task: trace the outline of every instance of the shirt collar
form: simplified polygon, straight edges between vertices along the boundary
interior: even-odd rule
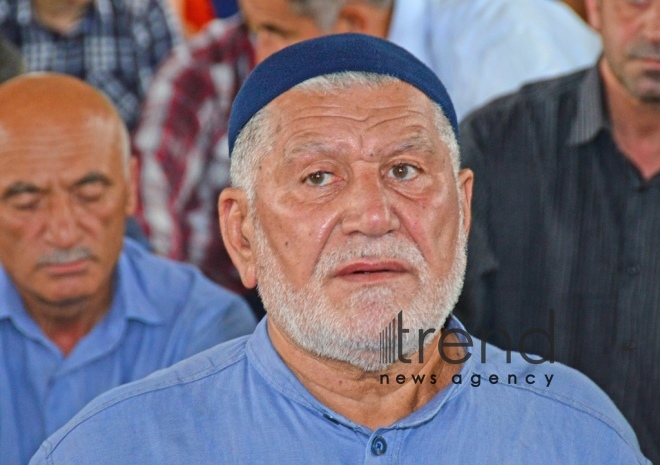
[[[127,318],[150,324],[164,324],[164,319],[158,308],[149,300],[142,287],[144,275],[150,271],[140,267],[142,257],[149,253],[137,242],[129,238],[124,238],[124,247],[117,264],[113,307],[120,306],[122,314]]]
[[[598,68],[598,64],[592,68],[588,70],[579,86],[577,98],[577,111],[568,141],[568,144],[573,146],[587,143],[594,139],[602,130],[609,130],[610,126],[604,107],[603,88],[602,82]]]
[[[113,20],[112,11],[112,7],[109,0],[94,0],[91,4],[88,14],[81,23],[83,27],[88,23],[89,19],[93,17],[94,10],[96,10],[102,22],[110,22]],[[28,26],[33,19],[32,8],[32,0],[18,0],[17,9],[17,21],[20,26]]]
[[[266,316],[262,320],[249,340],[246,348],[248,360],[267,382],[270,386],[281,394],[306,407],[333,422],[341,424],[356,431],[360,431],[366,434],[370,434],[368,429],[355,423],[330,409],[316,400],[291,371],[277,353],[272,344],[268,334]],[[457,384],[451,384],[436,395],[432,400],[419,410],[383,429],[410,428],[427,422],[434,418],[448,400],[457,396],[464,388],[467,383]],[[470,357],[461,368],[460,373],[463,379],[469,379],[474,369],[474,357]],[[466,331],[459,320],[452,315],[447,321],[444,328],[455,329]],[[465,338],[458,333],[459,339],[465,343]],[[471,347],[465,347],[468,352],[472,352]]]

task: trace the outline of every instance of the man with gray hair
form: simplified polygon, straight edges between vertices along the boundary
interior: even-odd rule
[[[611,402],[590,381],[570,368],[484,346],[472,338],[450,314],[462,288],[473,176],[469,170],[459,170],[456,115],[445,88],[429,68],[393,43],[365,35],[341,34],[302,42],[272,55],[253,71],[234,102],[229,131],[232,186],[221,193],[219,208],[223,238],[247,288],[258,286],[268,313],[252,336],[227,343],[142,381],[101,396],[41,446],[31,465],[241,463],[315,464],[386,463],[605,463],[648,464],[640,452],[633,432]]]
[[[555,1],[538,0],[241,0],[242,17],[251,27],[257,62],[289,44],[336,32],[361,32],[388,39],[410,51],[433,69],[446,85],[460,119],[472,109],[499,95],[514,90],[524,82],[575,70],[595,60],[599,49],[599,39],[567,6]],[[141,212],[151,243],[159,254],[197,264],[215,281],[245,291],[215,231],[218,217],[215,202],[218,194],[228,183],[227,121],[230,105],[253,64],[252,46],[244,27],[217,21],[191,43],[183,45],[168,57],[157,74],[148,93],[134,138],[134,146],[141,163]]]
[[[208,281],[196,269],[157,258],[129,239],[123,239],[124,222],[135,206],[135,161],[129,159],[128,134],[119,114],[107,98],[84,82],[64,75],[42,74],[20,76],[0,85],[0,465],[26,464],[44,439],[63,425],[94,397],[118,385],[133,381],[224,341],[252,332],[255,322],[245,302]]]

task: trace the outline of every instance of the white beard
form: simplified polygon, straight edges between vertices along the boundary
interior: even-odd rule
[[[466,262],[466,237],[461,216],[454,260],[447,277],[433,278],[421,252],[413,243],[387,235],[373,240],[363,235],[349,240],[343,249],[322,254],[308,283],[298,290],[289,283],[258,221],[254,217],[256,260],[259,292],[272,323],[292,342],[304,350],[319,357],[345,362],[366,372],[382,371],[390,365],[381,359],[381,331],[403,310],[404,324],[411,331],[403,336],[401,354],[409,355],[419,351],[417,329],[441,329],[457,302],[463,285]],[[339,304],[332,303],[324,292],[323,283],[331,273],[350,261],[367,257],[400,261],[418,273],[419,287],[416,293],[398,290],[387,284],[368,285],[349,295]],[[426,345],[434,338],[428,338]]]

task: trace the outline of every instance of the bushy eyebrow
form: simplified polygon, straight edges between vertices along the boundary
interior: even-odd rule
[[[44,192],[44,190],[33,184],[23,181],[18,181],[8,187],[2,195],[2,200],[7,200],[22,194],[38,194]],[[94,183],[100,183],[106,186],[112,185],[112,181],[106,176],[99,172],[93,171],[84,176],[73,184],[73,188],[75,188]]]
[[[43,191],[39,188],[36,185],[21,181],[20,181],[13,184],[6,189],[2,196],[2,200],[7,200],[13,197],[23,194],[37,194]]]
[[[284,155],[284,161],[285,165],[288,165],[299,159],[300,156],[304,155],[321,156],[331,154],[344,153],[343,149],[335,144],[317,141],[311,141],[313,142],[308,142],[289,148],[285,148]]]
[[[419,134],[407,139],[400,143],[388,149],[389,154],[393,156],[399,155],[411,151],[433,154],[437,152],[437,148],[427,136],[420,134]]]
[[[73,186],[74,188],[93,183],[100,183],[106,186],[111,185],[112,181],[106,176],[101,173],[96,171],[92,171],[86,175],[76,182],[75,182]]]

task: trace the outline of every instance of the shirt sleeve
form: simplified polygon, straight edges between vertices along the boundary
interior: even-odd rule
[[[194,334],[189,339],[188,344],[181,358],[186,358],[224,342],[243,336],[251,334],[256,326],[256,320],[248,304],[240,297],[234,295],[224,299],[226,303],[221,312],[216,311],[218,301],[209,302],[206,309],[200,309]],[[208,317],[203,319],[202,314],[206,311]]]

